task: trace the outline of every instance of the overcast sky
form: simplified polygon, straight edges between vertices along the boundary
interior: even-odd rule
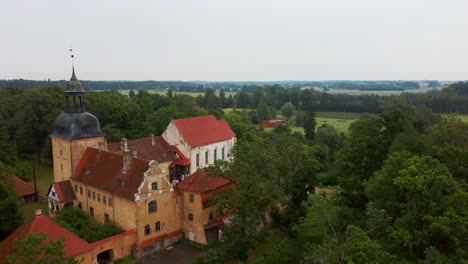
[[[146,1],[60,0],[0,0],[0,79],[22,78],[27,79],[69,79],[71,66],[68,49],[73,46],[77,78],[88,80],[301,80],[432,79],[454,80],[468,79],[468,1],[462,0],[254,0],[150,0]]]

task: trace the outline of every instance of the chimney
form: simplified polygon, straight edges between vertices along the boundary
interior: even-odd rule
[[[126,173],[129,167],[129,165],[131,161],[129,161],[129,155],[130,157],[128,147],[127,140],[126,138],[122,138],[121,141],[121,147],[123,160],[123,164],[122,173]]]
[[[107,142],[105,141],[100,141],[99,143],[98,141],[98,146],[99,152],[106,151],[107,151]]]
[[[122,152],[127,152],[128,150],[127,140],[126,138],[122,138],[121,141],[121,148]]]
[[[36,217],[37,216],[42,215],[42,210],[40,209],[36,209],[35,212]]]
[[[132,146],[131,149],[131,157],[133,158],[137,158],[137,148],[134,146]]]
[[[152,132],[151,137],[151,143],[153,147],[155,144],[154,134]]]

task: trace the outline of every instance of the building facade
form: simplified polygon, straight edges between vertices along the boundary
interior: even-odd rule
[[[196,242],[205,244],[217,241],[220,237],[220,229],[224,224],[225,216],[216,215],[210,203],[210,198],[218,192],[233,187],[231,181],[222,177],[214,177],[206,175],[203,169],[219,159],[228,160],[230,152],[236,142],[236,136],[225,120],[218,120],[213,116],[205,116],[173,120],[161,136],[153,136],[132,140],[123,139],[118,143],[108,144],[101,130],[98,119],[86,111],[85,92],[81,84],[77,79],[73,70],[72,78],[65,91],[65,110],[56,120],[51,134],[54,165],[54,184],[50,187],[48,195],[49,205],[52,216],[67,206],[79,208],[99,222],[113,221],[128,232],[134,232],[131,252],[138,256],[145,255],[156,250],[160,250],[179,241],[183,236]]]

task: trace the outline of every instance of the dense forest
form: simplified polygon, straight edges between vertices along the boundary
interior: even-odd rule
[[[205,256],[195,259],[193,263],[221,263],[228,259],[239,259],[252,263],[461,263],[468,258],[468,125],[453,117],[443,118],[433,113],[464,112],[468,103],[468,83],[456,83],[442,91],[429,94],[405,94],[390,97],[333,95],[308,89],[291,89],[277,85],[259,86],[251,92],[242,90],[231,96],[205,88],[204,94],[196,98],[169,90],[166,95],[152,94],[142,89],[127,96],[115,91],[89,92],[86,97],[88,111],[99,118],[103,130],[110,142],[119,141],[123,136],[132,139],[161,133],[172,119],[193,116],[211,114],[226,119],[238,137],[238,143],[233,151],[231,162],[219,162],[208,170],[211,174],[228,176],[235,184],[235,189],[212,198],[219,212],[232,214],[232,221],[224,230],[224,242]],[[34,89],[0,88],[0,170],[14,170],[19,159],[35,159],[46,163],[51,161],[50,135],[53,122],[63,108],[63,90],[60,86]],[[0,237],[4,237],[20,224],[13,193],[4,178],[0,176]],[[340,133],[333,127],[326,124],[316,128],[315,112],[324,110],[373,113],[354,121],[346,134]],[[281,126],[267,131],[257,124],[262,120],[280,115],[288,120],[287,124],[304,127],[304,133],[292,132],[289,126]],[[255,258],[249,258],[249,250],[255,249],[259,242],[274,239],[266,253]],[[279,235],[269,237],[273,231]],[[202,109],[193,108],[197,103]],[[234,108],[225,112],[226,107]]]
[[[326,89],[340,89],[351,90],[374,91],[398,91],[418,89],[420,82],[427,83],[429,88],[440,87],[439,81],[431,80],[432,81],[285,81],[265,82],[249,81],[236,82],[186,81],[82,81],[83,85],[88,91],[97,90],[155,90],[164,91],[169,90],[183,92],[204,92],[205,88],[218,89],[223,89],[227,91],[234,91],[244,90],[251,93],[259,87],[278,85],[289,88],[295,88],[314,87]],[[67,83],[65,80],[53,81],[49,80],[39,81],[35,80],[13,79],[11,80],[0,80],[0,87],[29,88],[40,88],[56,86],[64,88]]]

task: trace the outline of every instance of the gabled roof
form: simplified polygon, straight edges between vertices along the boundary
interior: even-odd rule
[[[64,239],[64,250],[66,258],[74,256],[92,249],[91,245],[74,234],[56,223],[49,218],[41,214],[35,216],[32,220],[22,225],[8,237],[0,243],[0,263],[4,262],[7,256],[13,253],[13,245],[15,240],[24,238],[26,236],[32,233],[44,232],[46,235],[45,243],[62,238]]]
[[[14,187],[17,194],[17,195],[21,197],[31,195],[36,193],[34,189],[31,185],[20,178],[14,175],[12,175],[12,177],[14,181]]]
[[[53,183],[49,189],[48,195],[49,194],[53,186],[54,189],[58,200],[60,201],[58,202],[66,202],[76,200],[76,196],[71,183],[68,179],[64,181],[58,182]]]
[[[106,191],[115,195],[134,201],[137,190],[143,179],[144,173],[149,169],[148,161],[134,157],[126,173],[123,173],[123,157],[121,154],[105,151],[101,151],[91,148],[87,148],[84,153],[72,176],[72,180],[81,182]]]
[[[159,136],[153,136],[155,137],[150,137],[131,140],[127,141],[128,148],[136,147],[137,153],[137,157],[141,159],[149,160],[155,160],[160,163],[169,162],[180,164],[189,163],[185,165],[190,165],[190,162],[186,158],[175,146],[169,145],[163,137]],[[118,141],[117,143],[108,144],[108,150],[112,152],[121,152],[121,145]]]
[[[191,147],[201,146],[230,139],[236,136],[230,127],[224,119],[217,120],[212,114],[207,116],[203,116],[180,119],[172,120],[172,122],[177,128],[183,137]]]
[[[186,178],[180,183],[175,187],[180,190],[185,191],[196,193],[201,193],[218,189],[222,187],[233,183],[230,180],[224,177],[220,176],[211,176],[207,174],[204,169],[199,169],[193,173],[193,174]]]

